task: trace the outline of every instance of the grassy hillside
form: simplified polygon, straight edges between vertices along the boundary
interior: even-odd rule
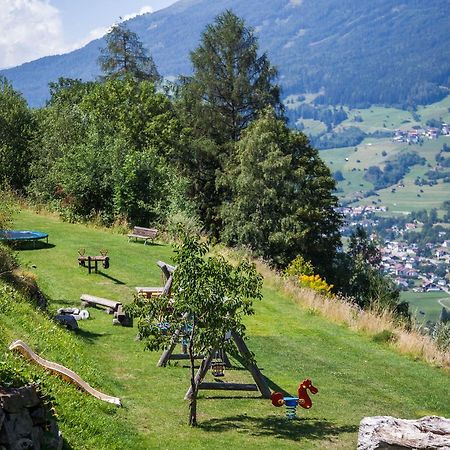
[[[450,374],[407,356],[401,356],[386,344],[377,343],[365,335],[329,322],[312,310],[303,309],[291,298],[284,295],[267,279],[262,301],[256,304],[256,314],[247,321],[249,339],[248,344],[273,389],[280,387],[294,393],[299,381],[308,375],[319,388],[312,411],[299,411],[299,420],[289,422],[284,419],[284,411],[250,393],[232,395],[203,391],[199,403],[199,427],[191,430],[187,425],[187,405],[183,398],[188,385],[188,371],[179,363],[166,368],[155,367],[159,354],[143,352],[143,344],[134,340],[136,329],[113,327],[110,315],[91,309],[91,319],[80,323],[81,330],[73,334],[61,329],[26,302],[6,300],[10,295],[2,296],[0,330],[2,354],[12,339],[23,339],[43,356],[64,364],[78,372],[96,388],[122,398],[124,408],[116,408],[80,393],[70,386],[36,369],[32,371],[42,379],[55,398],[62,431],[71,449],[223,448],[276,449],[292,448],[355,449],[359,421],[366,415],[390,415],[413,418],[429,414],[450,416],[450,405],[443,394],[450,380]],[[168,246],[128,243],[125,236],[94,228],[64,223],[53,216],[22,211],[16,222],[16,228],[41,230],[49,233],[49,246],[19,250],[19,256],[24,265],[34,272],[45,292],[52,298],[50,311],[61,305],[77,305],[82,292],[130,301],[135,285],[160,285],[160,271],[154,263],[157,259],[170,260],[171,250]],[[84,247],[87,253],[108,248],[112,266],[98,274],[89,274],[77,264],[77,249]],[[248,380],[248,375],[244,370],[227,370],[225,380]],[[9,355],[7,361],[16,367],[29,367],[20,358]]]

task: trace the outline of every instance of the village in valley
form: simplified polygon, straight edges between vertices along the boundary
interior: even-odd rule
[[[390,226],[389,235],[383,234],[378,214],[387,212],[387,207],[379,205],[368,205],[366,206],[348,206],[338,209],[344,216],[346,221],[342,234],[347,235],[358,226],[362,226],[370,234],[370,238],[379,244],[382,256],[382,268],[385,273],[390,275],[400,290],[411,290],[415,292],[437,292],[442,291],[450,294],[450,245],[449,232],[441,232],[437,235],[443,238],[435,243],[428,242],[423,247],[417,243],[409,243],[405,241],[404,236],[408,232],[420,230],[424,224],[417,220]]]
[[[393,142],[413,144],[418,144],[425,139],[436,139],[440,136],[450,136],[450,125],[446,123],[441,123],[436,127],[428,126],[424,128],[418,126],[408,130],[396,130],[393,138]]]

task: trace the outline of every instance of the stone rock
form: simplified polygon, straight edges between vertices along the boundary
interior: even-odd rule
[[[450,450],[450,419],[436,416],[429,416],[416,420],[412,420],[400,419],[388,416],[377,416],[373,417],[367,417],[362,420],[360,424],[358,440],[358,450],[416,449],[419,450]]]
[[[0,405],[5,412],[14,413],[18,412],[24,408],[31,408],[37,406],[40,402],[38,395],[34,386],[29,387],[13,388],[7,390],[0,388]]]
[[[72,330],[74,330],[78,329],[78,324],[75,318],[71,315],[57,315],[53,318],[63,325]]]
[[[62,439],[55,419],[45,405],[36,390],[35,386],[31,385],[16,389],[0,387],[0,450],[24,450],[28,449],[39,450],[56,450],[62,448]]]
[[[58,311],[58,315],[63,315],[68,314],[72,315],[73,314],[79,314],[80,310],[77,308],[59,308]]]

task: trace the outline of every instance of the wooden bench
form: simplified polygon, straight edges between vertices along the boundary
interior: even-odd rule
[[[144,241],[144,246],[149,240],[153,242],[157,235],[158,231],[157,229],[153,228],[148,228],[135,226],[132,231],[132,233],[128,234],[129,241],[133,238],[135,238],[135,240],[139,239],[143,239]]]
[[[90,295],[86,294],[82,294],[80,297],[82,307],[96,306],[100,306],[105,307],[108,313],[112,314],[117,311],[119,307],[123,303],[103,298]]]
[[[160,268],[165,279],[165,287],[137,287],[135,288],[138,294],[141,294],[148,298],[157,297],[162,295],[166,295],[170,294],[171,287],[172,283],[172,276],[176,268],[176,267],[162,261],[157,261],[156,265],[157,264]]]

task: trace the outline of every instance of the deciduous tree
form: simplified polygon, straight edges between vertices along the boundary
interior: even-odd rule
[[[230,169],[222,179],[231,191],[231,199],[223,204],[222,213],[224,228],[222,237],[230,245],[247,245],[258,255],[270,259],[278,266],[284,267],[298,255],[311,262],[322,276],[327,276],[332,258],[340,244],[340,231],[341,217],[335,210],[337,199],[333,194],[335,182],[329,170],[319,156],[318,152],[310,146],[305,134],[290,130],[282,120],[278,119],[272,110],[268,109],[246,131],[237,146],[236,157],[230,164]]]
[[[252,301],[261,298],[262,277],[257,273],[254,265],[244,261],[234,267],[221,257],[207,256],[208,246],[195,238],[185,235],[182,243],[176,250],[175,261],[177,265],[173,280],[173,298],[161,297],[150,302],[137,297],[131,308],[132,314],[139,319],[138,326],[140,335],[146,342],[148,348],[152,350],[161,350],[171,343],[173,334],[178,330],[182,330],[189,340],[188,349],[190,360],[190,381],[193,394],[190,405],[189,424],[193,426],[197,425],[197,386],[195,382],[195,354],[208,355],[212,350],[222,348],[225,344],[225,334],[231,330],[243,336],[245,332],[245,327],[242,321],[244,316],[253,314]]]
[[[13,189],[18,190],[22,190],[27,184],[29,180],[29,169],[33,156],[29,146],[34,127],[34,120],[33,115],[25,100],[19,92],[15,91],[10,83],[4,78],[0,77],[0,186],[7,184]]]

